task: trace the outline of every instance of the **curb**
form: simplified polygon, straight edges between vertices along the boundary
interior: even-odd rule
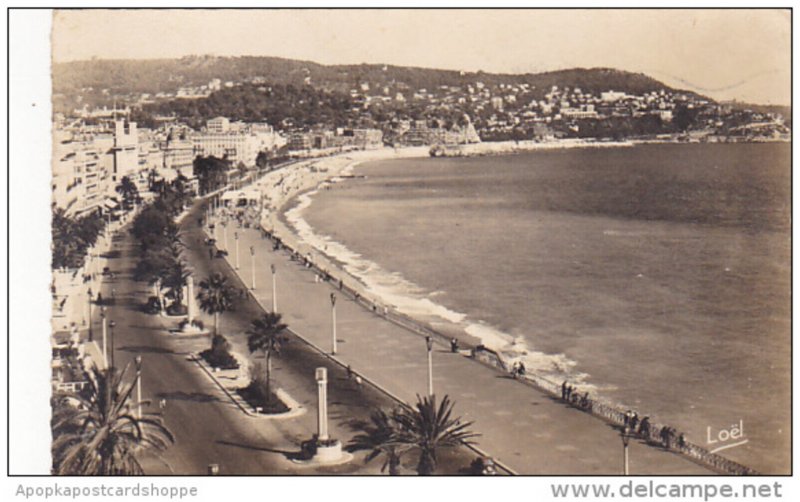
[[[353,370],[353,374],[359,376],[364,381],[380,392],[407,409],[412,409],[413,407],[398,396],[366,376]],[[319,347],[294,329],[288,327],[286,331],[294,335],[301,341],[305,343],[317,352],[341,367],[346,369],[347,365],[323,349]],[[473,445],[464,444],[465,447],[483,457],[491,457],[496,466],[510,475],[518,475],[520,474],[509,466],[505,464],[496,457]],[[244,284],[245,280],[229,261],[227,256],[223,258],[230,271]],[[247,293],[265,313],[272,310],[266,308],[258,297],[257,298],[248,287]],[[401,327],[403,327],[416,336],[421,336],[420,334],[409,329],[401,324],[397,323]],[[438,344],[443,345],[443,341],[434,339]],[[391,322],[391,319],[385,319]]]
[[[307,410],[295,400],[285,391],[279,388],[275,394],[290,410],[279,414],[260,414],[250,409],[250,405],[245,402],[236,392],[229,389],[215,376],[213,371],[199,354],[192,353],[190,357],[205,373],[227,396],[243,412],[250,417],[258,419],[277,420],[283,420],[297,417],[305,414]]]

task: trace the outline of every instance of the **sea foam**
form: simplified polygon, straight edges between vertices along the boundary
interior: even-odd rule
[[[284,213],[286,220],[294,229],[300,242],[339,264],[345,272],[360,282],[372,300],[413,318],[430,322],[439,322],[443,320],[456,325],[470,335],[480,340],[482,344],[498,353],[505,365],[510,368],[515,362],[523,362],[528,372],[556,383],[566,379],[585,390],[597,390],[594,386],[587,383],[588,375],[576,370],[576,363],[563,354],[548,354],[535,350],[528,345],[528,340],[520,336],[516,337],[479,320],[468,319],[467,314],[455,311],[430,299],[447,294],[440,291],[430,292],[405,278],[399,273],[386,270],[378,264],[353,251],[329,236],[317,233],[302,215],[310,206],[319,188],[300,195],[295,206]],[[327,183],[346,181],[340,177],[327,180]],[[355,163],[347,167],[344,172],[352,173]]]

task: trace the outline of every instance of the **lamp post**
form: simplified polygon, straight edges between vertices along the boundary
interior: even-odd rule
[[[336,303],[336,297],[335,293],[330,293],[330,298],[332,310],[332,354],[335,355],[337,350],[337,345],[336,322],[336,311],[335,307]]]
[[[239,270],[240,266],[239,255],[239,238],[238,231],[234,232],[235,248],[235,270]]]
[[[630,437],[630,427],[626,424],[623,428],[621,432],[621,437],[623,444],[623,474],[627,476],[629,473],[629,457],[628,448]]]
[[[250,246],[251,264],[251,289],[254,290],[256,289],[256,276],[255,269],[254,250],[254,246]]]
[[[277,301],[276,278],[276,268],[274,264],[270,265],[272,277],[272,300],[273,313],[277,313]]]
[[[433,341],[431,336],[426,336],[425,341],[426,341],[428,364],[428,394],[432,399],[434,392],[433,387],[432,364],[432,357]]]
[[[93,293],[91,287],[89,287],[87,292],[88,296],[88,332],[89,342],[93,341],[92,312],[92,303]]]
[[[103,360],[106,370],[109,366],[108,354],[107,347],[107,327],[106,310],[105,305],[101,307],[102,332],[103,352]]]
[[[142,373],[141,375],[142,357],[138,354],[135,359],[136,368],[137,384],[137,416],[140,420],[142,417]]]
[[[111,362],[111,366],[115,368],[115,361],[114,354],[115,350],[114,339],[114,332],[113,330],[116,325],[115,321],[111,320],[109,323],[109,330],[111,346],[110,348]]]

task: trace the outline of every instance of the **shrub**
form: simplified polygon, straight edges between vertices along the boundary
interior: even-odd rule
[[[185,315],[189,312],[186,306],[180,303],[174,302],[167,307],[167,314],[174,316]]]
[[[250,381],[247,387],[238,389],[238,394],[253,408],[261,407],[264,414],[275,414],[287,412],[289,409],[272,391],[268,400],[266,394],[266,378],[265,365],[264,361],[256,360],[249,365],[248,370]]]
[[[201,355],[212,367],[223,369],[239,369],[239,364],[230,352],[230,345],[223,335],[214,335],[211,349],[202,352]]]

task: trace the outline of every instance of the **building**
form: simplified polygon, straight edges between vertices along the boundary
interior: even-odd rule
[[[289,135],[288,146],[289,150],[308,150],[312,148],[313,138],[311,134],[306,132],[296,132]]]
[[[598,118],[598,114],[595,110],[593,105],[587,105],[582,107],[574,108],[563,108],[559,111],[563,119],[593,119]]]
[[[226,133],[230,131],[230,122],[228,118],[222,117],[217,117],[207,121],[206,128],[209,134],[221,134]]]
[[[113,167],[113,149],[114,143],[112,137],[71,136],[67,133],[61,133],[61,139],[54,146],[53,164],[52,203],[54,207],[64,209],[68,217],[80,216],[95,210],[101,210],[105,196],[113,191],[111,175]]]
[[[193,146],[193,156],[214,156],[218,158],[227,158],[234,166],[240,162],[248,166],[254,165],[258,150],[259,142],[257,136],[250,134],[221,134],[207,133],[201,134],[193,135],[191,139]]]
[[[601,100],[604,102],[611,103],[616,101],[621,100],[627,97],[626,93],[610,90],[609,91],[601,92]]]
[[[343,136],[346,138],[352,138],[352,140],[348,142],[354,146],[364,149],[369,148],[380,148],[383,144],[383,131],[376,129],[348,129],[343,131]]]
[[[138,173],[139,169],[138,135],[137,130],[137,123],[128,121],[127,128],[124,120],[116,120],[113,141],[113,146],[112,150],[113,158],[113,166],[111,174],[111,178],[112,182],[118,182],[121,178],[126,176],[133,177]]]
[[[170,181],[178,176],[179,172],[185,176],[189,177],[193,171],[193,162],[195,157],[193,141],[182,139],[176,140],[167,140],[161,144],[161,149],[163,153],[163,169],[159,171],[165,180]]]

